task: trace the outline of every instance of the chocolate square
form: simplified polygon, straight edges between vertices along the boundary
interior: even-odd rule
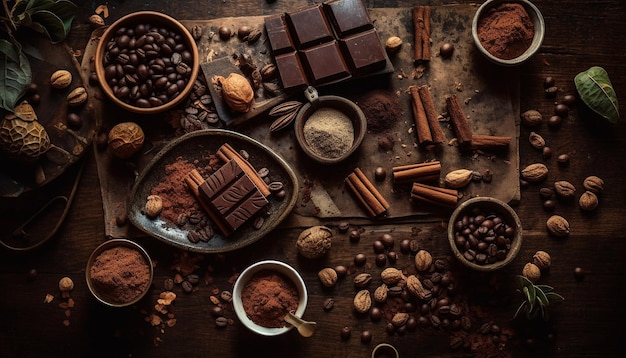
[[[297,47],[301,49],[313,46],[333,40],[333,34],[324,14],[322,5],[317,5],[289,13],[287,13],[288,22],[292,30]]]
[[[284,14],[278,14],[278,15],[267,17],[264,20],[267,36],[271,44],[271,48],[275,55],[281,54],[295,50],[295,48],[291,38]]]
[[[269,203],[249,177],[237,163],[236,161],[230,160],[217,170],[202,183],[199,187],[201,197],[207,204],[211,211],[210,216],[215,220],[219,221],[218,225],[226,236],[233,232],[264,208]]]
[[[296,52],[292,52],[285,54],[275,56],[275,61],[280,77],[284,89],[303,88],[307,85],[307,82],[303,68],[299,58]]]
[[[351,34],[373,28],[367,9],[361,0],[334,0],[324,3],[324,7],[328,15],[328,17],[335,31],[339,37],[344,37]]]
[[[376,30],[373,29],[366,32],[359,33],[340,41],[340,46],[351,72],[358,75],[365,73],[372,72],[386,67],[386,54]]]
[[[332,41],[312,48],[301,51],[302,58],[305,65],[305,69],[310,83],[314,85],[322,83],[330,82],[341,79],[347,78],[350,74],[342,56],[340,52],[339,47],[336,41]]]

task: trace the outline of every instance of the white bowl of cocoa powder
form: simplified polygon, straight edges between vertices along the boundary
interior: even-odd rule
[[[302,317],[307,306],[308,296],[305,284],[299,273],[291,266],[283,262],[274,260],[265,260],[253,264],[247,268],[238,276],[233,289],[233,306],[237,317],[244,326],[257,334],[265,336],[274,336],[286,333],[294,327],[285,322],[284,317],[292,310],[298,317]]]
[[[86,272],[86,279],[89,290],[98,301],[108,306],[115,307],[124,307],[132,305],[141,300],[149,290],[153,279],[153,267],[151,259],[148,254],[138,243],[125,239],[111,239],[98,246],[92,253],[87,263]]]
[[[504,66],[513,66],[522,64],[531,58],[540,48],[543,42],[545,31],[545,22],[540,10],[528,0],[487,0],[478,9],[473,19],[472,26],[472,37],[479,52],[492,62]]]

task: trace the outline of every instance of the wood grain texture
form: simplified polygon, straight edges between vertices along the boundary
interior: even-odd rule
[[[274,357],[369,357],[372,347],[381,341],[395,344],[402,357],[458,357],[462,352],[449,349],[449,335],[433,329],[418,329],[403,336],[388,336],[383,322],[375,323],[354,313],[352,275],[344,279],[333,289],[326,289],[318,282],[317,273],[322,267],[351,266],[355,253],[367,253],[367,266],[354,270],[373,273],[372,291],[380,282],[371,243],[386,231],[393,235],[399,258],[396,267],[412,270],[412,255],[401,254],[398,246],[401,239],[416,239],[437,258],[445,258],[450,254],[443,225],[447,220],[446,213],[421,223],[358,222],[362,229],[361,240],[356,244],[335,230],[337,222],[324,222],[336,232],[329,256],[312,262],[298,256],[294,243],[301,229],[280,228],[258,243],[229,254],[203,256],[198,272],[210,271],[211,284],[199,283],[196,293],[186,294],[176,286],[175,326],[158,329],[145,322],[146,312],[151,312],[166,277],[173,277],[174,250],[150,237],[139,240],[156,262],[154,285],[146,299],[136,307],[123,310],[109,310],[90,297],[84,277],[86,262],[92,250],[105,239],[102,207],[95,161],[90,157],[67,220],[56,237],[39,250],[22,255],[0,250],[0,282],[4,288],[0,298],[0,356],[125,357],[199,356],[212,357],[247,357],[252,355]],[[555,154],[547,160],[526,141],[531,129],[520,128],[520,167],[535,162],[545,162],[551,170],[546,181],[522,189],[520,203],[515,206],[524,227],[524,242],[517,260],[495,275],[459,272],[460,287],[474,305],[481,308],[484,319],[508,326],[518,301],[511,280],[538,249],[552,253],[552,267],[540,282],[554,287],[567,301],[550,309],[556,333],[554,343],[539,343],[531,352],[517,339],[508,342],[505,352],[517,357],[612,357],[624,355],[625,290],[620,286],[626,273],[626,240],[624,220],[626,213],[626,184],[623,168],[626,133],[625,120],[614,126],[596,120],[576,106],[559,130],[551,131],[545,123],[538,129]],[[600,65],[608,71],[618,96],[622,116],[626,115],[626,51],[621,47],[626,6],[621,0],[555,2],[546,0],[533,0],[545,17],[547,34],[540,52],[528,63],[520,67],[521,87],[520,110],[538,109],[546,120],[553,112],[555,100],[544,98],[543,83],[546,76],[554,77],[560,95],[574,92],[573,76],[591,66]],[[309,291],[309,303],[304,319],[317,321],[317,332],[307,340],[294,333],[270,339],[250,333],[238,323],[231,306],[224,314],[236,322],[223,329],[217,328],[210,313],[212,289],[232,290],[232,277],[252,263],[268,257],[283,260],[301,272]],[[120,1],[107,1],[111,14],[107,23],[129,12],[148,9],[162,11],[180,19],[204,19],[248,15],[266,15],[312,4],[310,0],[278,0],[272,3],[255,0],[217,0],[190,2],[170,1]],[[573,231],[567,239],[550,239],[544,225],[550,213],[544,212],[538,190],[558,180],[569,180],[582,193],[582,182],[588,174],[604,178],[606,185],[597,210],[589,214],[581,212],[575,203],[558,202],[554,212],[568,219]],[[86,21],[99,3],[82,2],[68,43],[76,50],[84,47],[91,31]],[[76,302],[65,328],[57,285],[62,276],[70,276],[76,284],[72,296]],[[415,1],[364,0],[368,7],[414,6]],[[567,152],[571,158],[569,166],[557,166],[556,155]],[[342,342],[339,333],[344,325],[352,326],[352,338]],[[360,343],[360,331],[371,330],[374,339],[368,344]],[[334,297],[336,306],[327,313],[322,308],[324,299]],[[575,267],[582,267],[587,273],[581,282],[574,277]],[[434,1],[422,2],[432,6],[470,1]],[[42,303],[47,292],[57,296],[51,304]],[[30,282],[26,274],[33,267],[39,274]]]

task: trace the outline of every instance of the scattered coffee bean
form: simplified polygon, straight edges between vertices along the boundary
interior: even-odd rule
[[[223,308],[217,305],[216,305],[212,307],[210,312],[213,317],[219,317],[223,316]]]
[[[398,258],[398,255],[393,251],[389,251],[387,254],[387,260],[392,264],[396,262]]]
[[[370,311],[370,318],[372,322],[377,322],[381,320],[383,316],[383,313],[381,309],[377,307],[373,307]]]
[[[371,342],[372,338],[372,334],[369,330],[365,330],[363,331],[362,331],[360,339],[362,343],[367,343]]]
[[[217,317],[215,321],[216,326],[222,328],[227,326],[228,324],[228,320],[227,318],[222,316],[223,317]]]
[[[353,259],[355,265],[358,266],[362,266],[366,263],[366,259],[367,259],[365,254],[360,253],[356,255],[355,254],[354,261]]]
[[[173,279],[169,278],[167,278],[164,280],[164,284],[163,286],[165,291],[172,291],[174,287],[174,283]]]
[[[409,253],[410,251],[410,245],[409,247],[410,240],[408,239],[403,239],[400,243],[400,251],[405,254]]]
[[[569,164],[569,155],[567,154],[562,154],[557,157],[557,163],[562,166],[565,166]]]
[[[386,170],[382,167],[377,167],[374,172],[375,180],[379,182],[381,182],[385,180],[386,176]]]
[[[372,243],[375,254],[376,253],[383,253],[385,249],[384,243],[380,240],[376,240]]]
[[[551,129],[555,130],[559,128],[560,128],[562,121],[562,117],[557,115],[552,115],[548,120],[548,127]]]
[[[223,26],[218,29],[218,33],[219,37],[221,40],[225,41],[229,40],[232,34],[232,30],[229,27]]]
[[[545,159],[549,159],[551,157],[552,153],[552,149],[550,147],[546,146],[544,146],[542,150],[542,157]]]
[[[550,87],[549,87],[544,90],[545,96],[547,98],[555,98],[558,92],[558,87],[554,86]]]
[[[540,187],[539,193],[540,197],[544,199],[549,199],[553,198],[554,194],[554,189],[549,187],[542,187],[541,189]]]
[[[351,230],[349,234],[349,236],[350,242],[355,243],[359,242],[360,240],[360,231],[358,230]]]
[[[553,86],[555,85],[555,81],[553,77],[549,76],[545,78],[544,83],[544,88],[554,87]]]
[[[324,301],[323,305],[323,309],[326,311],[330,311],[334,306],[334,302],[335,302],[333,298],[328,298]]]
[[[187,293],[191,293],[193,290],[193,285],[188,281],[184,280],[181,284],[181,286],[184,292]]]
[[[220,297],[223,301],[227,302],[231,302],[232,300],[232,293],[228,291],[223,291],[220,293]]]
[[[462,347],[463,345],[463,339],[460,337],[456,336],[452,336],[450,339],[450,341],[449,345],[451,349],[456,350]]]
[[[386,326],[386,331],[388,335],[394,335],[396,333],[396,329],[397,329],[395,325],[394,325],[390,322],[388,322]]]
[[[558,116],[563,117],[567,117],[569,110],[569,108],[564,104],[560,103],[555,106],[554,113]]]
[[[195,285],[199,283],[200,279],[199,275],[195,274],[190,274],[186,276],[186,280],[192,284],[193,285]]]
[[[341,329],[340,334],[341,339],[346,340],[347,340],[350,338],[351,334],[351,329],[349,326],[345,326]]]
[[[580,267],[576,267],[574,270],[574,275],[577,280],[581,280],[584,278],[585,274],[585,273],[584,269]]]
[[[385,253],[381,253],[376,255],[375,262],[378,267],[382,267],[386,265],[387,261],[387,255],[383,254]]]
[[[68,113],[67,118],[67,123],[69,127],[73,129],[77,129],[81,127],[83,122],[82,123],[82,118],[76,113],[70,112],[72,113]]]
[[[339,232],[343,233],[347,232],[350,226],[349,222],[345,221],[343,221],[338,224],[337,228]]]
[[[576,96],[572,94],[566,94],[563,98],[563,103],[569,107],[571,107],[575,105],[577,100]]]
[[[385,248],[392,248],[394,245],[395,241],[392,235],[391,235],[387,233],[385,234],[383,234],[380,238]]]
[[[418,241],[414,239],[411,239],[409,243],[409,249],[411,253],[415,254],[420,250],[420,246]]]
[[[446,43],[442,44],[439,50],[440,56],[445,59],[450,58],[452,55],[454,51],[454,45],[450,43]]]

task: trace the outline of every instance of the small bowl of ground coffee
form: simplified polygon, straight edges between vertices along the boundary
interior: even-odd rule
[[[126,239],[111,239],[98,246],[92,253],[87,263],[86,272],[86,279],[89,290],[97,300],[108,306],[115,307],[124,307],[132,305],[142,299],[149,290],[153,277],[153,269],[152,262],[148,254],[141,246],[134,242]]]
[[[476,46],[481,53],[492,62],[506,66],[512,66],[522,64],[532,57],[539,49],[544,39],[545,27],[543,16],[537,7],[528,0],[488,0],[479,7],[473,19],[472,26],[472,35]]]
[[[333,164],[341,162],[353,154],[360,145],[367,130],[367,120],[361,109],[353,102],[343,97],[329,95],[325,96],[318,96],[316,90],[312,87],[305,89],[305,95],[309,101],[300,109],[296,118],[294,127],[297,141],[302,149],[309,157],[322,164]]]
[[[251,265],[240,274],[234,285],[233,292],[233,306],[236,314],[241,323],[255,333],[266,336],[276,336],[287,332],[294,327],[284,321],[284,317],[292,310],[298,317],[302,317],[305,311],[308,300],[307,289],[301,276],[294,268],[283,262],[272,260],[264,260]]]

